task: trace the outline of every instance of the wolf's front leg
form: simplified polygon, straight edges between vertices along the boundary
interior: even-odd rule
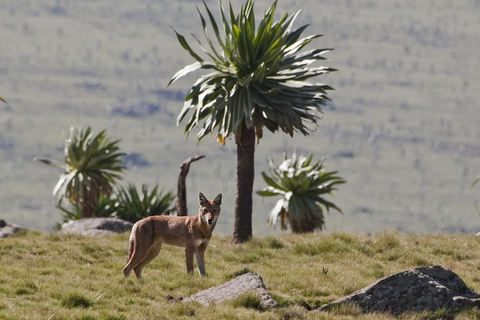
[[[189,274],[193,274],[193,268],[194,270],[193,263],[193,259],[195,252],[195,247],[191,246],[187,246],[185,250],[186,258],[187,273]]]
[[[204,253],[206,249],[206,245],[207,244],[203,243],[197,249],[195,253],[198,269],[200,275],[205,276],[206,274],[205,270],[205,266]]]
[[[197,264],[198,270],[200,274],[200,275],[204,276],[206,275],[205,270],[204,253],[204,251],[197,250],[199,251],[195,253]]]

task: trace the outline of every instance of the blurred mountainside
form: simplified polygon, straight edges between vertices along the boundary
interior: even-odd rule
[[[313,41],[308,48],[334,48],[323,64],[340,70],[317,79],[337,89],[330,93],[331,103],[324,108],[323,118],[307,137],[265,133],[257,148],[255,191],[265,186],[260,174],[267,169],[267,157],[279,163],[284,152],[313,153],[316,161],[326,157],[326,170],[337,170],[347,181],[335,194],[334,201],[345,213],[333,212],[325,218],[327,231],[381,232],[385,229],[436,233],[475,232],[480,230],[480,188],[470,189],[471,183],[480,172],[479,84],[480,80],[480,0],[398,1],[365,0],[359,1],[279,1],[277,16],[303,8],[294,26],[309,25],[303,35],[324,34],[322,38]],[[232,139],[223,146],[208,137],[198,144],[195,135],[185,136],[183,124],[176,126],[176,119],[188,91],[199,73],[166,87],[174,72],[195,61],[180,47],[170,26],[187,37],[189,30],[203,38],[196,5],[203,11],[203,2],[193,0],[161,1],[148,0],[56,1],[0,0],[0,94],[9,104],[0,103],[0,218],[29,228],[50,231],[62,218],[51,193],[61,172],[31,160],[36,156],[62,160],[65,136],[70,126],[91,126],[96,133],[106,128],[109,138],[121,140],[120,147],[130,155],[125,159],[129,168],[125,181],[175,190],[180,163],[196,153],[204,153],[207,158],[192,164],[187,180],[190,215],[198,212],[197,195],[202,191],[209,199],[222,191],[224,202],[217,230],[228,235],[233,230],[233,212],[236,183],[236,147]],[[277,199],[254,196],[254,236],[281,231],[266,224],[267,215]],[[256,9],[258,20],[271,3],[257,0]],[[211,0],[206,2],[218,18],[218,2]],[[231,1],[235,11],[240,7],[241,1]]]

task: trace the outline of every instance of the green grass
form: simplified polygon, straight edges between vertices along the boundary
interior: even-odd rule
[[[0,246],[0,319],[248,319],[394,319],[384,314],[363,314],[354,306],[340,306],[328,312],[312,311],[318,307],[364,287],[381,278],[398,272],[426,265],[441,265],[454,271],[475,291],[480,291],[480,254],[477,249],[480,244],[480,238],[470,235],[409,235],[393,232],[371,235],[348,233],[268,236],[254,239],[243,245],[231,245],[229,237],[213,237],[206,254],[207,277],[203,278],[196,273],[192,276],[186,275],[183,248],[164,246],[160,254],[144,271],[144,280],[139,282],[133,276],[125,280],[121,271],[126,261],[127,234],[101,238],[28,232],[1,240]],[[269,292],[281,307],[275,310],[262,310],[257,296],[248,293],[232,301],[206,307],[196,303],[171,303],[166,297],[187,297],[197,292],[223,283],[241,274],[249,271],[257,273],[262,277]],[[443,310],[402,315],[401,319],[434,319],[447,316],[453,319],[480,319],[480,312],[474,308],[452,315]]]

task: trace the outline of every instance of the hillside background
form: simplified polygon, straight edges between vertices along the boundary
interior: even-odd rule
[[[279,0],[278,15],[303,8],[295,26],[310,24],[304,35],[325,34],[308,48],[334,48],[324,65],[340,70],[317,80],[333,85],[332,103],[324,109],[324,117],[308,137],[266,133],[257,148],[255,191],[265,186],[260,173],[266,169],[269,155],[279,164],[283,152],[312,153],[316,159],[326,158],[326,169],[338,171],[348,182],[336,192],[334,201],[345,213],[331,212],[326,221],[327,231],[379,232],[385,229],[425,233],[476,232],[480,230],[480,188],[470,189],[471,183],[480,172],[480,54],[480,0],[391,1],[369,0],[353,1]],[[175,190],[179,164],[196,153],[205,153],[207,158],[192,165],[187,181],[190,214],[196,212],[198,191],[211,198],[220,192],[224,194],[224,205],[218,227],[219,233],[232,234],[236,163],[236,146],[230,139],[224,147],[208,136],[198,146],[195,134],[185,137],[182,125],[176,128],[176,118],[187,92],[199,73],[167,87],[168,81],[177,70],[194,61],[180,46],[170,26],[186,36],[190,30],[202,37],[196,6],[202,7],[201,1],[121,0],[84,1],[43,1],[0,0],[0,94],[9,104],[0,104],[0,218],[33,229],[51,231],[61,217],[51,194],[61,171],[31,160],[36,156],[62,160],[65,135],[71,125],[91,126],[95,132],[106,129],[109,137],[121,140],[120,146],[126,152],[129,168],[125,181]],[[281,232],[266,224],[267,215],[277,199],[254,196],[254,235]],[[258,19],[272,1],[257,1],[256,7]],[[217,1],[209,0],[208,5],[217,13]],[[232,1],[237,11],[241,1]]]

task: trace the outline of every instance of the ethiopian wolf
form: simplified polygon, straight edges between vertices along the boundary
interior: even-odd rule
[[[138,279],[141,278],[142,269],[156,257],[159,253],[163,243],[178,246],[185,247],[187,272],[193,274],[193,257],[195,254],[199,273],[205,277],[205,270],[204,253],[208,245],[220,213],[220,208],[222,200],[222,194],[220,194],[213,200],[208,200],[201,192],[199,195],[199,214],[195,216],[167,216],[163,215],[151,216],[141,220],[135,223],[132,229],[129,241],[128,252],[128,263],[123,269],[124,276],[128,277],[133,269]]]

